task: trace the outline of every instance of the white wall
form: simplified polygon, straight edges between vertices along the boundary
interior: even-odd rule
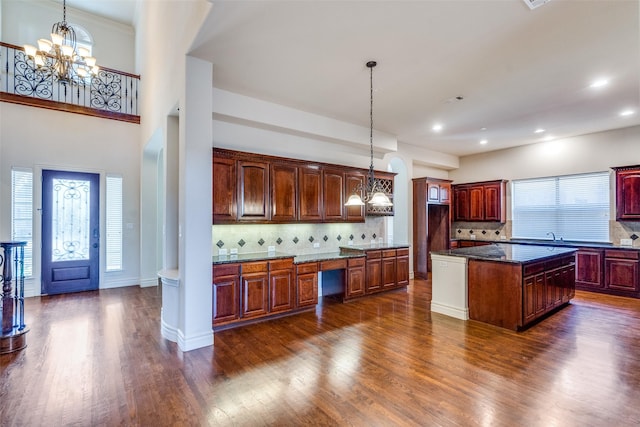
[[[136,144],[139,137],[139,125],[86,116],[0,102],[0,199],[7,201],[11,200],[11,167],[31,168],[34,172],[34,277],[25,284],[28,296],[40,294],[40,217],[38,209],[40,205],[40,169],[46,168],[100,173],[102,190],[104,196],[104,181],[106,173],[122,175],[123,179],[123,271],[104,273],[104,248],[101,254],[101,273],[100,288],[138,284],[139,274],[139,172],[140,156]],[[11,203],[2,203],[0,207],[0,238],[9,240],[11,233]],[[106,235],[104,228],[104,203],[101,209],[101,236]]]
[[[84,12],[73,8],[67,5],[67,22],[79,25],[89,32],[93,38],[94,45],[93,54],[97,59],[99,66],[132,73],[135,69],[134,32],[133,27]],[[36,45],[38,38],[44,38],[49,39],[52,25],[57,22],[62,21],[63,11],[61,3],[50,1],[0,0],[2,25],[1,40],[6,43],[22,46],[26,44]]]

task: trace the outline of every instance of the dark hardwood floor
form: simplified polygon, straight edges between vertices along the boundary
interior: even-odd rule
[[[343,304],[326,300],[316,311],[217,333],[213,347],[183,353],[159,335],[161,298],[158,289],[132,287],[26,300],[28,347],[22,352],[0,356],[0,426],[72,425],[83,426],[141,425],[146,426],[218,425],[257,426],[266,425],[447,426],[640,426],[640,300],[578,292],[571,305],[526,331],[518,333],[472,321],[462,321],[429,312],[430,282],[415,280],[407,289]]]

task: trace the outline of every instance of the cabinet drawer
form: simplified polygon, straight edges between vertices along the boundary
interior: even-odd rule
[[[605,250],[605,257],[608,258],[612,258],[635,259],[640,259],[639,254],[640,256],[640,251],[622,250]]]
[[[409,254],[409,249],[407,248],[403,249],[397,249],[396,253],[398,257],[403,256],[408,256]]]
[[[213,277],[219,276],[238,275],[240,274],[240,264],[235,263],[231,264],[213,265]]]
[[[366,251],[366,257],[369,261],[369,259],[374,259],[381,258],[382,252],[383,251],[377,250],[373,251],[369,250],[370,251]]]
[[[261,262],[251,262],[243,263],[242,266],[242,274],[253,273],[263,272],[267,272],[268,270],[268,263],[263,261],[259,261]]]
[[[308,273],[316,273],[318,270],[318,263],[316,262],[313,262],[309,263],[297,264],[296,269],[298,275]]]
[[[544,271],[545,267],[545,265],[542,261],[538,263],[528,264],[523,267],[523,276],[527,276],[539,273],[540,272]]]
[[[394,249],[389,249],[387,250],[383,250],[382,253],[382,257],[385,258],[395,257],[396,255],[396,250]]]
[[[345,259],[342,259],[338,260],[332,260],[324,261],[320,262],[320,269],[321,271],[325,271],[341,269],[346,269],[347,265],[347,260]]]
[[[354,267],[364,266],[365,264],[365,257],[360,257],[358,258],[351,258],[348,260],[348,264],[349,268]]]
[[[293,269],[293,258],[288,258],[286,259],[270,261],[269,262],[269,270],[272,271],[276,270]]]

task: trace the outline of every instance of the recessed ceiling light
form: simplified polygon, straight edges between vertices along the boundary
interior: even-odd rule
[[[591,88],[599,88],[607,85],[610,82],[606,79],[600,79],[593,81],[590,85]]]
[[[629,116],[635,114],[635,111],[628,109],[629,110],[625,110],[619,113],[619,115],[624,117],[625,116]]]
[[[545,129],[539,128],[538,128],[533,132],[537,134],[545,132]]]
[[[480,141],[480,144],[484,145],[488,143],[488,140],[484,139]]]
[[[486,127],[483,127],[479,130],[484,131],[488,130],[487,129]]]
[[[432,126],[432,130],[435,132],[440,132],[443,128],[442,124],[435,124]]]
[[[549,135],[545,137],[544,136],[543,141],[550,141],[554,139],[555,139],[555,137],[551,135]]]

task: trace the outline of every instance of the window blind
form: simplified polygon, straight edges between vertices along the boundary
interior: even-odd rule
[[[106,180],[106,271],[117,271],[122,269],[122,213],[123,209],[122,196],[122,176],[107,175]]]
[[[26,241],[24,257],[24,273],[25,277],[31,277],[33,273],[33,173],[30,169],[12,168],[11,202],[12,200],[11,237],[13,241]]]
[[[609,172],[599,172],[584,174],[512,181],[512,237],[517,238],[550,239],[552,231],[558,239],[577,241],[609,242],[610,199]]]

